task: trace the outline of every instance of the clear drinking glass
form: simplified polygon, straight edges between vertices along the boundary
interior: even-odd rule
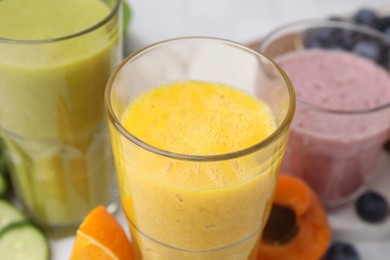
[[[96,24],[77,33],[49,39],[27,40],[0,38],[0,139],[3,143],[13,185],[18,199],[32,218],[43,226],[50,228],[61,228],[77,226],[91,209],[100,204],[113,207],[115,203],[115,177],[104,104],[104,92],[109,76],[122,59],[120,0],[95,1],[107,9],[107,15]],[[70,4],[69,9],[75,8]],[[95,12],[90,9],[86,12]]]
[[[316,59],[312,59],[304,69],[304,76],[294,77],[295,72],[286,70],[295,87],[297,94],[297,110],[292,125],[283,168],[283,172],[301,177],[311,185],[318,194],[324,204],[330,209],[344,204],[350,201],[365,189],[373,174],[373,170],[389,132],[390,126],[390,93],[388,71],[368,60],[364,60],[366,68],[364,72],[351,74],[349,69],[355,65],[347,62],[342,69],[337,69],[337,76],[326,82],[317,82],[303,88],[304,81],[308,82],[312,69],[323,57],[319,54]],[[320,51],[326,49],[333,52],[339,51],[345,54],[360,53],[359,55],[370,55],[361,45],[367,44],[372,45],[379,44],[382,49],[376,58],[378,63],[386,63],[384,52],[390,54],[390,39],[383,34],[372,29],[348,23],[320,20],[295,22],[284,26],[273,31],[260,43],[259,50],[275,60],[284,68],[282,63],[283,57],[314,49]],[[326,78],[326,71],[333,69],[322,65],[321,73],[316,76],[322,80]],[[372,82],[358,89],[357,85],[365,78],[373,78]],[[323,97],[322,101],[318,101],[323,93],[328,93],[330,89],[334,89],[334,93],[329,97]],[[350,96],[355,97],[353,110],[350,108],[351,102]],[[341,89],[351,83],[352,88],[346,87],[343,94]],[[334,63],[334,67],[342,62],[345,58]],[[375,53],[371,52],[371,58],[375,58]],[[300,66],[296,65],[295,70],[298,71]],[[372,103],[373,95],[377,96]]]
[[[152,45],[134,54],[123,62],[111,78],[107,87],[105,100],[108,111],[111,137],[123,208],[129,224],[137,257],[139,259],[253,259],[256,255],[255,247],[268,216],[270,210],[275,183],[277,179],[287,140],[289,125],[295,109],[295,94],[287,77],[277,65],[256,51],[236,43],[220,39],[198,37],[174,39]],[[123,127],[123,116],[129,104],[142,93],[168,83],[189,80],[222,83],[242,90],[268,103],[275,117],[277,128],[269,137],[253,146],[233,153],[208,156],[196,156],[180,154],[158,149],[138,139]],[[238,177],[230,179],[223,178],[233,172]],[[192,179],[182,178],[183,174],[190,174]]]

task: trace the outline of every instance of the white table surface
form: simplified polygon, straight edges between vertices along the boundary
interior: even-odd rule
[[[125,39],[125,51],[126,55],[155,42],[175,37],[190,36],[210,36],[224,38],[244,43],[248,43],[260,38],[278,26],[296,20],[312,18],[322,18],[337,14],[344,14],[351,13],[361,7],[370,7],[379,8],[390,5],[390,0],[163,0],[127,0],[133,8],[133,20]],[[347,208],[329,217],[336,238],[353,241],[358,249],[362,260],[381,260],[390,259],[390,219],[379,225],[369,225],[364,223],[357,218],[352,206]],[[372,183],[372,188],[380,191],[387,195],[390,202],[390,154],[383,154],[377,169],[377,174]],[[52,240],[53,260],[64,260],[69,258],[74,237],[66,237],[61,239]],[[116,216],[127,232],[127,228],[121,210]]]

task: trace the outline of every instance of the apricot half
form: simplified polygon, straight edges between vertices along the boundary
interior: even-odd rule
[[[280,260],[284,259],[295,260],[313,260],[320,259],[325,253],[331,240],[331,234],[325,210],[313,190],[306,184],[302,181],[294,177],[285,175],[281,175],[278,180],[275,192],[275,195],[269,219],[264,230],[258,253],[258,260]]]

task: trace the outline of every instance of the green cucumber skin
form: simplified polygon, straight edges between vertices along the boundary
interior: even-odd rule
[[[5,198],[8,194],[11,189],[10,190],[10,185],[7,167],[6,166],[4,155],[3,156],[2,151],[0,151],[0,198]]]
[[[0,173],[0,198],[3,198],[8,194],[9,186],[8,182],[6,178],[3,174]]]
[[[11,181],[10,176],[9,169],[7,164],[6,159],[4,148],[4,142],[0,137],[0,199],[2,198],[6,198],[10,199],[11,198],[13,194],[13,190]],[[2,186],[1,182],[2,182],[4,186]]]
[[[31,229],[28,231],[33,232],[35,232],[35,243],[40,238],[42,241],[41,246],[45,246],[45,252],[43,258],[39,255],[38,258],[33,258],[35,257],[30,254],[30,259],[37,260],[50,260],[51,256],[51,251],[48,238],[47,237],[45,233],[37,226],[33,223],[29,221],[23,220],[25,221],[16,222],[9,225],[4,228],[0,233],[0,248],[2,243],[6,238],[6,236],[13,232],[18,232],[23,233],[22,229]],[[8,252],[5,250],[0,250],[0,259],[10,259],[10,256],[12,256],[12,252]],[[21,250],[23,249],[19,249],[19,251]],[[22,235],[24,234],[19,234]]]

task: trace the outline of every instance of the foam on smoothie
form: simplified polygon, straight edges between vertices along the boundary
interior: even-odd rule
[[[287,73],[294,84],[297,94],[297,98],[325,109],[345,111],[356,110],[370,109],[384,105],[390,102],[390,79],[387,71],[366,59],[347,52],[337,51],[307,50],[309,51],[291,53],[277,58],[277,61]]]
[[[3,38],[18,40],[40,40],[61,37],[82,31],[94,25],[105,18],[108,14],[109,10],[103,1],[89,0],[0,0],[0,15],[1,19],[0,28],[0,37]]]
[[[130,107],[123,121],[126,128],[134,135],[146,143],[161,149],[177,153],[196,155],[212,155],[233,152],[247,148],[261,141],[271,134],[276,128],[275,122],[270,109],[265,103],[258,100],[245,93],[224,85],[192,81],[175,83],[155,89],[135,100]]]

